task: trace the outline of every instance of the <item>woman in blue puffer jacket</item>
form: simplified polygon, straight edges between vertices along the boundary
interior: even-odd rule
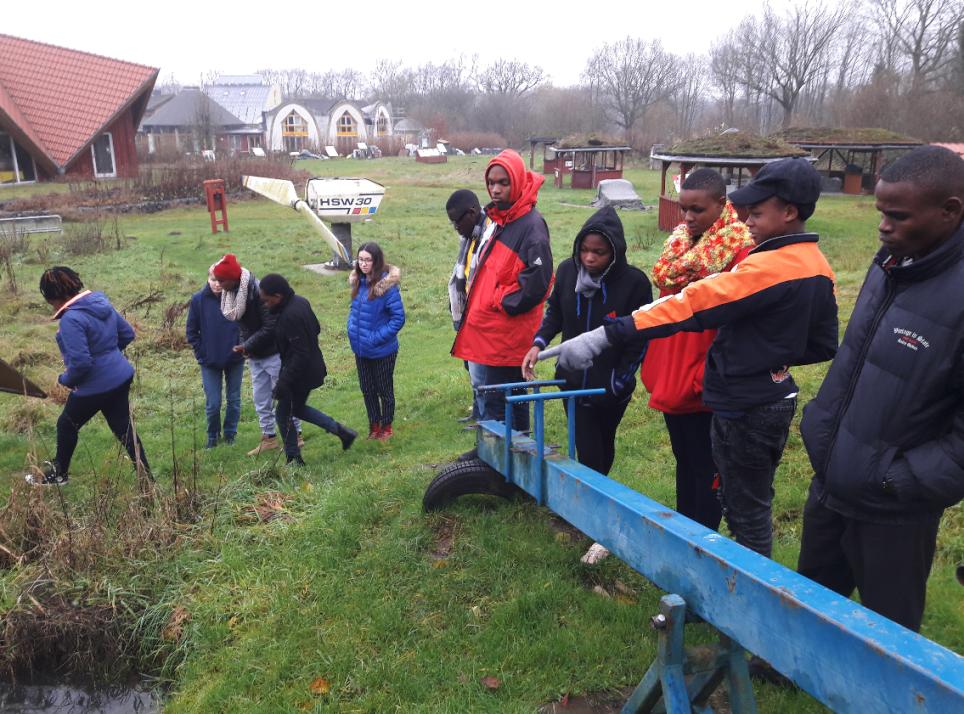
[[[77,443],[79,430],[99,412],[103,414],[110,428],[123,445],[139,473],[150,475],[150,469],[130,413],[129,392],[135,370],[121,352],[136,338],[132,327],[114,308],[103,293],[85,290],[78,274],[68,267],[57,266],[44,271],[39,286],[43,296],[55,311],[54,319],[61,321],[56,337],[66,370],[57,378],[60,384],[71,390],[57,424],[57,453],[54,460],[46,463],[40,474],[27,474],[27,482],[37,485],[61,485],[67,482],[71,459]]]
[[[352,290],[352,298],[347,327],[350,344],[355,355],[359,381],[370,423],[369,439],[387,440],[393,435],[392,426],[395,407],[393,375],[399,344],[397,336],[405,321],[405,314],[400,292],[400,271],[396,266],[386,265],[382,249],[375,242],[366,242],[359,248],[354,268],[348,277]]]

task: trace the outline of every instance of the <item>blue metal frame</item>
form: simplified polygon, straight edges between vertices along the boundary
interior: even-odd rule
[[[575,398],[597,392],[578,391],[508,397],[514,402],[537,401],[536,440],[511,431],[511,422],[482,421],[477,436],[480,458],[574,526],[603,545],[660,588],[681,598],[687,610],[709,623],[730,640],[760,656],[818,700],[837,712],[964,712],[964,658],[689,519],[635,491],[561,455],[545,451],[541,406],[550,398]],[[489,389],[512,389],[533,386],[533,382],[513,385],[491,385]],[[664,669],[678,660],[674,651],[665,651]],[[648,680],[644,679],[636,693],[642,693]],[[570,418],[570,455],[572,447],[572,422]],[[664,686],[664,705],[669,702]]]

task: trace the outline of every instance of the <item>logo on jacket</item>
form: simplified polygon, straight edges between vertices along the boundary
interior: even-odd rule
[[[897,335],[897,343],[916,352],[922,347],[925,349],[929,348],[929,341],[923,336],[909,329],[895,327],[893,330],[894,334]]]
[[[537,257],[533,263],[533,265],[539,266],[543,265],[543,263],[541,259],[541,257]]]
[[[770,373],[771,378],[774,383],[779,384],[788,380],[791,376],[788,366],[784,366],[778,370],[772,370]]]

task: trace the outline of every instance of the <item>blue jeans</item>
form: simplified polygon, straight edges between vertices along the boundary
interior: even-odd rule
[[[523,382],[525,380],[520,366],[508,367],[485,365],[485,376],[483,384],[490,385]],[[483,412],[483,419],[505,422],[505,391],[492,391],[485,393]],[[529,412],[528,403],[523,402],[513,405],[512,412],[512,429],[518,431],[529,431]],[[512,395],[518,395],[525,394],[525,389],[513,390]]]
[[[771,514],[774,474],[782,455],[796,406],[795,397],[752,408],[736,418],[725,418],[714,413],[711,424],[711,443],[713,460],[720,475],[720,495],[723,513],[734,539],[739,543],[767,557],[771,556],[772,540],[772,525]]]
[[[226,439],[232,439],[236,436],[241,409],[241,388],[244,370],[244,361],[240,361],[224,368],[201,366],[202,383],[206,399],[205,409],[207,421],[207,434],[209,440],[216,440],[222,432],[220,414],[222,399],[222,379],[226,388],[223,434]]]
[[[472,418],[477,420],[481,418],[484,411],[484,405],[485,395],[476,391],[478,387],[485,384],[486,366],[475,362],[467,361],[465,363],[469,376],[471,386],[473,390],[473,397]]]
[[[292,428],[294,417],[315,425],[334,435],[339,435],[339,424],[330,416],[306,404],[310,391],[300,391],[296,393],[280,394],[277,403],[276,418],[279,432],[283,440],[286,457],[290,460],[300,456],[296,429]]]

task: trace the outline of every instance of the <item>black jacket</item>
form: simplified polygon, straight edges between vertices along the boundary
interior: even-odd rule
[[[299,295],[291,294],[274,311],[277,317],[275,328],[275,336],[278,351],[281,357],[282,365],[276,389],[276,394],[307,392],[322,385],[327,374],[325,362],[318,343],[320,325],[307,300]]]
[[[250,278],[245,312],[238,322],[243,347],[248,355],[255,358],[264,358],[278,353],[274,334],[276,315],[272,314],[260,298],[257,278],[252,274]]]
[[[564,341],[609,323],[618,317],[625,316],[652,300],[652,286],[643,272],[627,263],[623,228],[615,209],[605,206],[589,218],[575,238],[572,257],[561,262],[557,268],[554,288],[547,302],[546,313],[533,342],[544,349],[560,331]],[[635,387],[635,373],[644,355],[646,342],[639,339],[608,349],[597,357],[590,369],[574,372],[556,367],[556,379],[565,379],[569,389],[604,387],[608,394],[594,399],[596,403],[610,401],[622,402],[629,399]],[[575,291],[580,262],[578,250],[583,236],[593,231],[604,236],[612,247],[614,259],[602,280],[600,289],[589,299]]]
[[[815,474],[813,487],[825,506],[850,517],[879,523],[908,523],[936,514],[964,498],[964,226],[953,237],[929,255],[906,266],[889,267],[885,250],[877,254],[861,289],[839,351],[815,399],[805,407],[801,431]],[[893,493],[883,487],[885,477],[891,480]]]

